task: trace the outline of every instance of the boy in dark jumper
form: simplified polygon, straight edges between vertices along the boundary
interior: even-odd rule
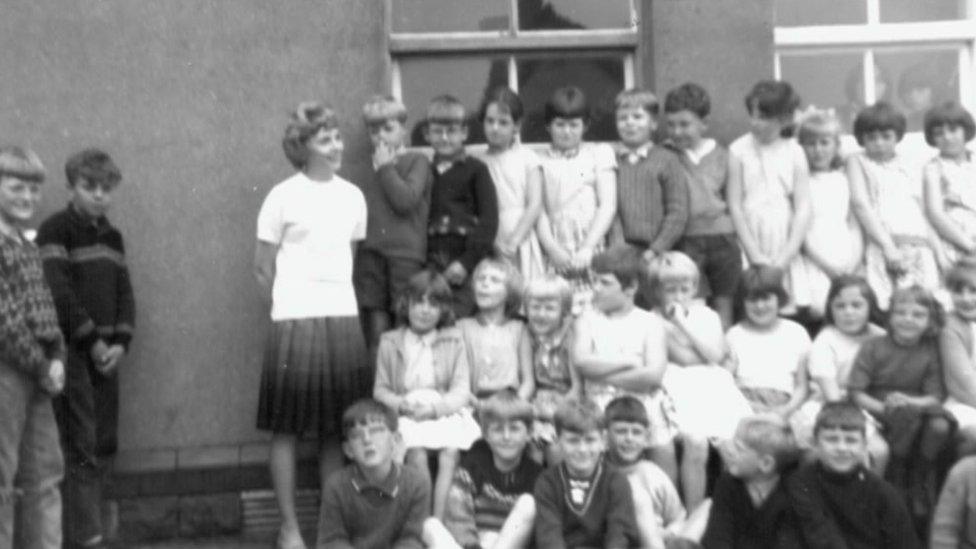
[[[465,154],[464,144],[468,136],[465,109],[458,99],[447,94],[431,99],[427,109],[425,136],[434,151],[433,177],[428,228],[427,256],[428,264],[442,273],[451,285],[454,296],[453,308],[458,318],[474,313],[474,303],[468,280],[478,262],[492,251],[498,224],[498,208],[496,191],[487,167],[479,160]]]
[[[395,299],[411,276],[422,269],[426,260],[427,225],[432,178],[429,162],[424,154],[405,150],[407,110],[401,102],[389,96],[374,96],[363,105],[363,116],[373,147],[373,177],[360,187],[366,200],[368,213],[366,237],[356,252],[354,282],[365,335],[370,351],[375,351],[381,334],[391,328]]]
[[[849,402],[831,402],[825,404],[817,416],[814,431],[817,460],[802,467],[788,482],[788,490],[798,517],[805,542],[810,549],[846,548],[855,549],[913,549],[919,547],[909,512],[897,490],[865,467],[867,452],[865,416],[857,406]]]
[[[63,485],[65,536],[68,541],[82,547],[97,546],[104,534],[101,516],[102,492],[110,461],[117,449],[118,404],[119,392],[117,369],[130,344],[134,327],[135,305],[122,236],[105,216],[122,175],[109,155],[99,149],[85,149],[69,158],[64,169],[71,198],[68,207],[50,217],[40,226],[37,239],[43,261],[44,273],[53,295],[62,331],[68,341],[67,381],[65,394],[55,403],[65,453],[67,474]]]
[[[535,540],[537,547],[548,549],[581,548],[627,549],[640,546],[631,488],[626,476],[607,463],[603,457],[606,435],[603,414],[595,403],[589,400],[568,400],[560,406],[555,415],[554,422],[564,461],[542,472],[533,491],[536,503]]]

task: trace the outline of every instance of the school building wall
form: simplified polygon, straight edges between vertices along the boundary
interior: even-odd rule
[[[360,180],[369,168],[368,143],[357,114],[364,97],[388,85],[382,2],[378,0],[165,0],[34,0],[0,4],[0,123],[2,142],[27,144],[37,150],[50,172],[40,219],[66,204],[62,163],[71,152],[92,145],[106,148],[116,159],[125,177],[109,216],[124,232],[138,305],[137,336],[122,371],[121,448],[138,467],[206,466],[264,459],[266,435],[253,429],[261,356],[267,321],[267,305],[259,298],[251,271],[255,216],[266,191],[292,172],[279,147],[286,114],[301,100],[315,98],[330,100],[343,114],[346,145],[345,177]],[[742,97],[754,81],[772,75],[772,0],[642,0],[644,40],[640,60],[644,83],[662,92],[688,79],[703,83],[714,95],[712,127],[723,142],[746,130]]]

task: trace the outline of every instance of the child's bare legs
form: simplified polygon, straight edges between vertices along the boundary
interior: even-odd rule
[[[433,487],[433,517],[442,520],[444,515],[447,497],[449,492],[454,472],[458,461],[459,451],[454,448],[444,448],[439,451],[438,456],[438,469],[436,478]]]
[[[440,520],[432,517],[425,520],[423,524],[422,539],[424,546],[430,549],[461,549],[460,545],[455,540]]]
[[[697,543],[700,542],[706,528],[712,504],[712,499],[705,499],[698,507],[691,511],[676,534],[683,538],[691,540]]]
[[[682,434],[683,453],[680,466],[681,486],[685,507],[690,511],[694,511],[705,498],[707,478],[707,462],[709,454],[709,443],[707,438],[689,434]]]
[[[535,501],[532,495],[524,494],[517,499],[497,536],[491,545],[486,545],[482,538],[482,546],[491,549],[521,549],[528,546],[533,534],[534,521],[536,514]]]
[[[869,466],[872,471],[883,478],[886,471],[890,455],[889,446],[881,434],[874,430],[868,437],[867,444],[867,451],[869,459]]]
[[[381,335],[386,331],[390,329],[390,314],[383,310],[370,309],[366,311],[364,317],[365,329],[364,329],[367,345],[371,358],[375,358],[375,353],[379,343]]]
[[[272,481],[282,521],[278,543],[279,547],[291,549],[304,549],[305,545],[302,540],[295,507],[296,473],[296,453],[297,435],[285,433],[275,433],[272,437],[269,462]]]
[[[679,478],[679,470],[675,447],[673,441],[663,444],[650,446],[648,450],[651,460],[661,468],[667,475],[674,485],[678,486]]]
[[[664,538],[664,532],[658,528],[652,501],[648,492],[637,484],[635,479],[629,479],[633,498],[635,520],[642,547],[646,549],[665,549]]]

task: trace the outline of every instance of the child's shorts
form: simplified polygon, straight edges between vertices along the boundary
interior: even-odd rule
[[[411,277],[423,268],[423,262],[417,259],[389,257],[376,250],[359,248],[355,256],[353,281],[357,300],[360,307],[364,309],[393,311],[397,298]]]
[[[675,249],[684,253],[692,259],[698,267],[700,274],[699,290],[702,297],[719,296],[725,296],[730,297],[734,295],[742,269],[742,253],[736,235],[732,233],[711,235],[692,235],[682,237],[676,245]]]

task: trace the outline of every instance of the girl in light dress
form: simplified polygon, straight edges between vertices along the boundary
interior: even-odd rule
[[[833,278],[845,274],[852,274],[860,270],[863,258],[863,238],[861,230],[850,208],[850,189],[840,155],[840,124],[832,111],[813,110],[806,113],[799,126],[798,140],[806,155],[810,170],[810,192],[813,216],[803,247],[802,261],[809,290],[811,315],[818,320],[824,317],[824,308]]]
[[[748,264],[773,266],[783,270],[785,294],[790,299],[781,303],[785,314],[795,314],[798,307],[809,306],[810,302],[802,260],[799,255],[811,218],[809,187],[809,172],[805,155],[796,141],[790,138],[795,111],[801,100],[788,83],[777,81],[761,81],[755,85],[746,97],[745,102],[750,118],[750,132],[735,140],[729,147],[730,168],[727,192],[730,213]]]
[[[924,119],[926,142],[939,150],[939,155],[928,162],[924,169],[925,205],[929,220],[942,239],[947,257],[953,261],[963,255],[976,253],[976,163],[973,159],[973,152],[966,148],[968,142],[973,139],[976,128],[972,115],[956,102],[948,102],[929,110]]]
[[[649,266],[650,284],[655,311],[664,318],[667,337],[668,363],[662,385],[673,400],[683,452],[680,467],[681,486],[686,507],[692,511],[706,498],[706,469],[710,441],[718,439],[725,440],[732,438],[739,420],[752,413],[749,404],[738,388],[727,366],[728,351],[719,315],[697,298],[699,272],[693,260],[682,252],[670,251],[655,258]]]
[[[579,88],[571,86],[557,89],[545,105],[545,122],[551,137],[551,146],[541,154],[543,161],[543,213],[538,222],[538,237],[547,257],[550,270],[568,279],[574,288],[574,315],[588,306],[592,295],[590,263],[594,254],[603,248],[616,211],[616,161],[611,145],[582,142],[589,119],[589,108],[583,93]]]
[[[456,328],[450,327],[453,321],[451,288],[443,276],[433,271],[425,270],[411,277],[397,304],[397,314],[402,327],[384,333],[381,337],[377,353],[376,374],[373,397],[399,413],[399,430],[406,453],[406,462],[417,466],[419,471],[428,471],[427,456],[430,449],[438,452],[438,473],[433,485],[435,518],[443,518],[444,504],[460,451],[468,449],[481,435],[481,430],[472,413],[470,387],[471,380],[467,354],[462,336]]]
[[[825,324],[812,343],[808,366],[812,396],[802,406],[798,415],[800,420],[794,423],[795,435],[801,447],[812,448],[814,421],[824,402],[848,399],[847,383],[857,352],[865,341],[884,334],[885,330],[871,320],[881,318],[874,293],[863,277],[851,275],[840,275],[834,279],[825,302]],[[888,447],[878,430],[876,421],[872,418],[867,421],[868,453],[872,470],[880,475],[884,474],[888,458]]]
[[[507,87],[502,86],[493,89],[486,97],[480,109],[480,116],[488,146],[486,153],[480,157],[487,166],[494,182],[498,198],[499,222],[495,246],[500,255],[517,266],[524,282],[529,282],[545,272],[544,256],[535,232],[535,227],[542,210],[542,179],[541,160],[533,151],[517,142],[524,109],[519,96]]]
[[[854,135],[864,150],[848,157],[846,169],[850,186],[852,207],[868,239],[865,254],[865,277],[877,295],[880,307],[886,310],[894,288],[918,284],[933,291],[939,287],[939,265],[948,263],[943,248],[925,216],[922,201],[922,175],[896,152],[896,145],[904,135],[906,124],[905,117],[888,103],[879,102],[859,112],[854,125]]]

